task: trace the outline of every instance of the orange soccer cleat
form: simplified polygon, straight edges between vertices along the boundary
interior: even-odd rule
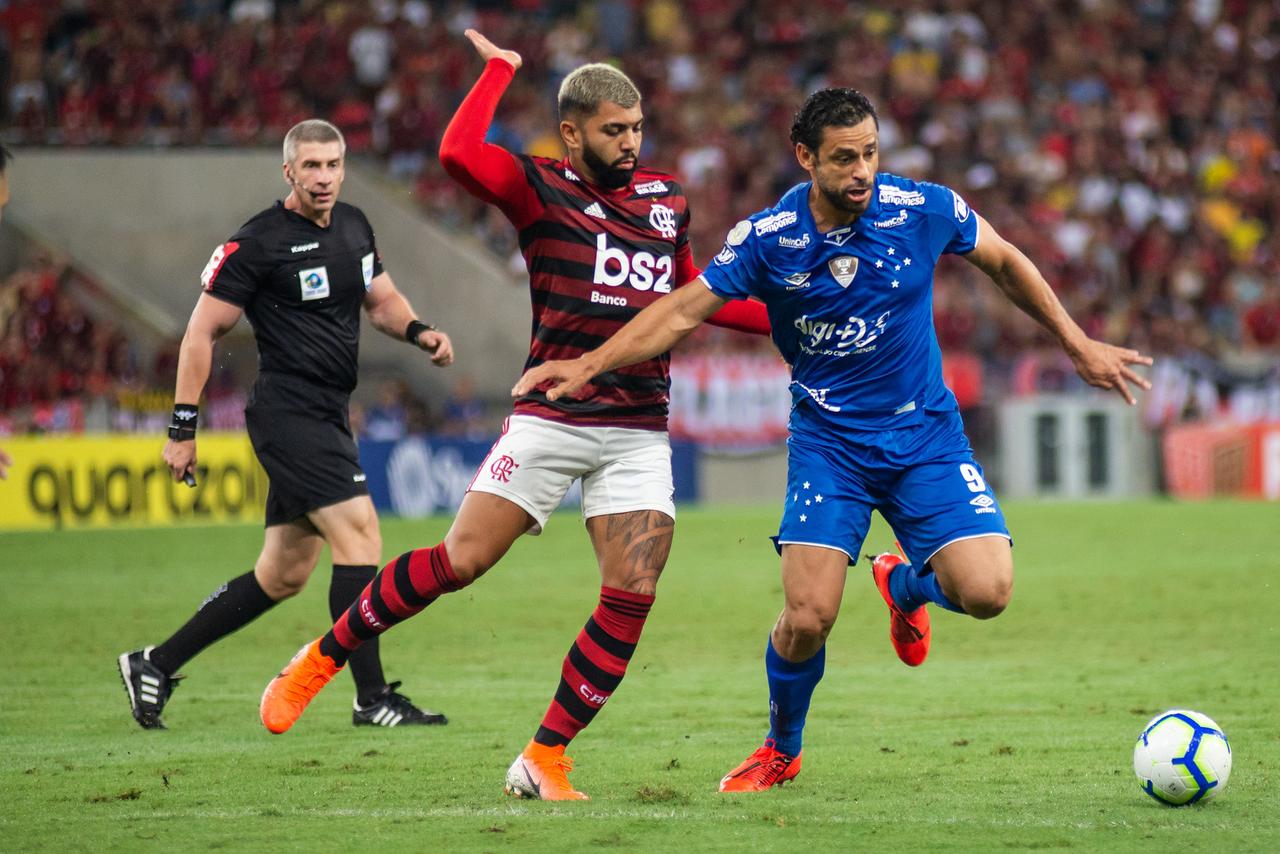
[[[264,690],[260,704],[260,716],[265,727],[274,734],[284,733],[296,722],[312,699],[342,668],[329,657],[320,652],[318,639],[302,648]]]
[[[797,776],[801,768],[801,755],[789,756],[774,749],[771,740],[754,752],[742,763],[722,778],[719,785],[720,792],[748,792],[763,791],[774,786],[780,786]]]
[[[505,792],[515,797],[546,800],[589,800],[587,795],[574,789],[566,777],[573,766],[572,758],[564,756],[564,746],[550,747],[531,741],[511,765],[506,776]]]
[[[872,565],[873,580],[891,612],[890,634],[892,645],[900,660],[909,666],[918,666],[924,662],[929,652],[931,633],[930,617],[925,606],[921,606],[909,613],[903,612],[895,603],[889,590],[889,578],[893,569],[899,565],[905,563],[905,559],[895,554],[884,553],[873,558]]]

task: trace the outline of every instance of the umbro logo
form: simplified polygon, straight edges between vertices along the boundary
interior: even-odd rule
[[[297,253],[306,252],[320,247],[319,242],[312,242],[293,246],[290,249],[291,253]]]
[[[975,507],[975,514],[993,513],[997,512],[994,508],[995,500],[987,494],[980,494],[969,501],[968,503]]]
[[[784,280],[788,283],[786,290],[790,291],[809,287],[811,283],[809,281],[811,274],[808,272],[800,272],[785,277]]]
[[[583,210],[584,213],[590,216],[601,219],[607,219],[606,215],[601,205],[597,202],[594,202]]]

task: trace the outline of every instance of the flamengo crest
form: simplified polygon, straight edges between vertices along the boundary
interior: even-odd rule
[[[655,203],[652,207],[649,216],[650,225],[664,237],[673,239],[677,236],[675,211],[667,206]]]
[[[835,279],[842,288],[847,288],[854,278],[858,267],[858,258],[851,256],[839,256],[830,260],[828,264],[829,269]]]

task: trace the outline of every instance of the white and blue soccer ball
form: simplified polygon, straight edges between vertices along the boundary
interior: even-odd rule
[[[1165,804],[1176,806],[1205,802],[1219,796],[1227,784],[1232,764],[1231,748],[1224,732],[1210,717],[1194,711],[1175,709],[1158,714],[1144,728],[1136,743],[1134,753],[1134,769],[1143,790],[1153,798]]]

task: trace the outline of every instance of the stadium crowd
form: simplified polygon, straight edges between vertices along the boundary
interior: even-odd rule
[[[154,408],[162,414],[170,402],[152,391],[170,381],[176,366],[176,348],[162,348],[151,361],[144,359],[134,341],[119,326],[86,306],[95,301],[85,296],[94,292],[93,282],[50,253],[39,252],[0,281],[0,413],[0,434],[146,428],[137,420]],[[212,397],[224,397],[221,384]]]
[[[786,143],[792,113],[807,91],[829,84],[851,85],[868,93],[881,110],[882,168],[951,185],[1036,263],[1089,334],[1196,365],[1215,381],[1280,379],[1280,5],[1242,0],[1032,0],[913,0],[880,9],[830,0],[689,0],[527,0],[461,3],[418,0],[6,0],[0,7],[7,140],[28,145],[275,145],[294,120],[323,114],[345,129],[352,153],[377,155],[437,219],[473,233],[503,257],[515,256],[514,234],[500,214],[472,199],[444,175],[435,155],[444,126],[474,76],[474,56],[460,31],[473,25],[527,60],[499,110],[491,137],[511,150],[560,156],[553,97],[562,75],[585,60],[618,61],[645,94],[647,131],[642,159],[680,175],[691,201],[695,257],[705,263],[735,220],[766,205],[802,176]],[[1031,322],[988,287],[968,265],[947,262],[937,277],[936,320],[941,342],[965,376],[977,371],[996,392],[1074,387],[1074,374]],[[693,346],[723,348],[723,336],[708,329]]]

